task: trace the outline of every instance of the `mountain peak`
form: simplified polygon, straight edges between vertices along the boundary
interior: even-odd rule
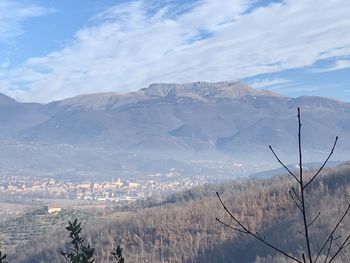
[[[103,110],[116,108],[121,106],[159,98],[171,97],[174,98],[183,98],[185,97],[197,100],[206,101],[214,101],[218,99],[235,99],[247,96],[258,96],[279,97],[283,97],[282,95],[266,90],[257,90],[242,82],[228,81],[224,81],[222,82],[216,82],[212,83],[208,82],[196,82],[180,84],[172,83],[156,83],[152,84],[147,88],[140,89],[140,90],[124,94],[120,94],[112,92],[81,95],[56,102],[61,106],[72,108],[88,108],[98,110]]]
[[[277,96],[282,97],[282,95],[270,91],[264,90],[259,90],[255,89],[248,85],[240,81],[223,81],[221,82],[216,82],[212,83],[208,82],[195,82],[182,84],[168,83],[156,83],[152,84],[147,88],[141,90],[145,92],[146,96],[152,97],[153,96],[163,97],[170,96],[175,96],[179,97],[192,95],[201,97],[206,98],[206,97],[221,98],[238,98],[243,97],[248,95],[253,96]]]

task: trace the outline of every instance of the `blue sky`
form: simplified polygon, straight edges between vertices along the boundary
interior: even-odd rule
[[[0,0],[0,91],[21,101],[47,102],[81,94],[112,91],[123,93],[146,87],[155,82],[177,82],[242,80],[256,88],[273,90],[289,96],[313,95],[333,97],[350,102],[350,0],[291,0],[287,1],[269,0],[139,0],[135,1],[99,0]]]

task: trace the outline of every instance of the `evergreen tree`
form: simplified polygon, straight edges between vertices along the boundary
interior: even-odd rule
[[[111,253],[114,257],[115,258],[117,263],[124,263],[124,259],[122,255],[122,251],[123,249],[118,245],[116,249]]]
[[[93,257],[95,249],[92,247],[82,238],[80,236],[81,230],[82,232],[81,223],[76,219],[72,222],[68,221],[69,225],[65,228],[70,232],[69,235],[70,239],[71,237],[70,248],[68,252],[61,252],[61,254],[65,257],[66,261],[66,262],[73,263],[92,263],[96,260]]]

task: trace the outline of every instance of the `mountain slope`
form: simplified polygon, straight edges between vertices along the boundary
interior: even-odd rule
[[[125,94],[107,93],[83,95],[43,105],[21,104],[6,97],[6,108],[0,108],[1,116],[5,116],[5,111],[15,115],[3,120],[2,125],[12,126],[8,133],[12,135],[12,139],[28,141],[37,141],[55,144],[62,143],[103,147],[121,151],[188,154],[209,153],[224,153],[247,158],[260,152],[263,159],[266,154],[266,145],[273,144],[288,156],[295,144],[296,124],[296,107],[302,107],[304,149],[312,155],[324,154],[334,136],[339,135],[341,139],[339,150],[339,156],[350,149],[350,104],[332,99],[317,97],[309,97],[289,98],[270,91],[257,90],[241,82],[220,82],[216,83],[196,82],[185,84],[153,84],[148,88]],[[11,120],[16,120],[14,125]]]
[[[30,128],[46,120],[47,120],[47,116],[40,111],[42,105],[35,103],[21,103],[3,94],[0,94],[0,128],[1,132],[0,134],[0,138],[4,138],[17,136],[19,131]]]

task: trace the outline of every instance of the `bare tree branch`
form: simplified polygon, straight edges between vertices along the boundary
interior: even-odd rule
[[[350,247],[350,243],[349,243],[345,245],[344,248],[348,247],[349,245]]]
[[[331,248],[333,241],[333,236],[331,236],[330,243],[330,245],[329,245],[326,257],[324,263],[328,263],[327,262]]]
[[[298,233],[299,233],[304,236],[305,236],[305,234],[299,230]]]
[[[289,191],[289,194],[293,201],[295,205],[299,208],[300,212],[304,212],[303,211],[300,206],[299,204],[293,195],[291,191]]]
[[[289,168],[281,161],[274,151],[271,145],[269,145],[269,147],[271,151],[279,163],[287,170],[290,175],[292,175],[297,182],[300,183],[299,179],[295,176],[293,172],[291,172]]]
[[[301,203],[301,200],[299,196],[295,190],[294,186],[293,188],[292,186],[292,190],[295,195],[300,203]]]
[[[338,249],[337,251],[333,256],[328,263],[331,263],[336,257],[343,249],[346,245],[346,244],[350,238],[350,236],[349,234],[342,244]]]
[[[308,224],[308,228],[316,221],[319,216],[320,216],[321,212],[319,212],[316,217],[312,220],[313,221]]]
[[[333,241],[335,241],[341,238],[341,235],[335,238],[333,238]]]
[[[328,156],[325,161],[316,173],[309,181],[305,186],[304,188],[307,188],[310,184],[318,175],[323,169],[324,167],[327,163],[330,158],[333,154],[335,148],[338,140],[338,136],[336,136],[333,146]]]
[[[260,232],[256,232],[256,234],[258,237],[262,239],[262,238],[259,233]]]
[[[346,210],[335,226],[331,232],[323,245],[317,255],[316,260],[315,258],[315,263],[317,262],[317,260],[321,254],[323,250],[331,238],[332,237],[339,226],[344,219],[345,217],[348,213],[350,209],[350,205],[349,204]]]
[[[299,204],[295,199],[291,191],[289,191],[289,193],[291,197],[291,198],[294,202],[297,207],[301,212],[302,214],[303,212],[303,211]]]
[[[298,108],[298,116],[297,114],[298,120],[298,128],[299,126],[298,133],[298,138],[299,158],[299,177],[300,189],[301,199],[303,222],[304,224],[305,238],[307,249],[309,261],[311,263],[313,263],[311,249],[310,240],[309,236],[308,229],[307,217],[305,209],[305,199],[304,195],[305,191],[304,192],[303,175],[302,155],[301,140],[301,121],[300,108]]]
[[[343,255],[342,253],[342,255],[346,258],[347,261],[345,262],[350,262],[349,257],[345,254],[344,253],[342,250]],[[340,246],[337,242],[336,244],[339,249],[340,247]],[[344,248],[348,246],[349,244],[350,246],[349,242],[345,247],[344,245]]]
[[[216,193],[221,204],[224,209],[228,214],[243,230],[240,231],[246,232],[246,234],[253,236],[253,237],[269,247],[280,253],[289,258],[295,261],[295,262],[302,263],[301,261],[294,257],[288,254],[279,248],[272,244],[268,242],[257,233],[255,234],[252,232],[239,221],[227,208],[223,202],[218,192],[216,192]],[[221,222],[220,219],[219,222]]]
[[[217,221],[223,225],[232,229],[233,230],[237,231],[244,234],[248,234],[249,233],[245,231],[232,226],[228,224],[217,218],[216,219]]]

